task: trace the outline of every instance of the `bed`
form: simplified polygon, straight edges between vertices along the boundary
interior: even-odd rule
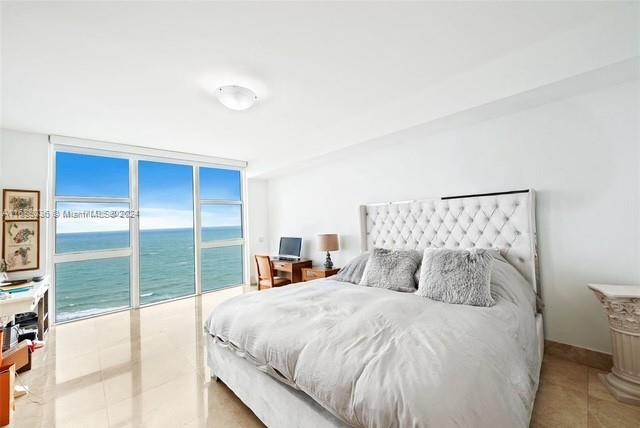
[[[429,247],[462,248],[501,248],[505,259],[519,272],[520,285],[500,290],[495,306],[487,308],[445,304],[405,293],[335,281],[331,278],[241,295],[223,303],[212,312],[205,326],[208,344],[208,362],[213,378],[219,378],[269,427],[403,426],[528,426],[536,392],[543,349],[542,317],[535,309],[535,294],[538,290],[535,221],[535,193],[522,191],[364,205],[360,209],[363,252],[373,248],[423,249]]]

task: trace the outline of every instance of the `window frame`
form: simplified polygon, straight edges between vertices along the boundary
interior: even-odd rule
[[[145,305],[140,305],[140,224],[137,216],[129,219],[129,248],[60,253],[55,250],[57,220],[52,216],[47,217],[47,252],[49,256],[47,263],[47,270],[50,274],[50,306],[51,318],[55,324],[60,324],[126,310],[130,310],[196,296],[203,293],[201,264],[203,249],[237,245],[242,245],[242,283],[232,285],[228,287],[244,286],[247,281],[249,265],[247,219],[246,162],[227,159],[103,142],[49,135],[49,156],[48,205],[54,211],[60,202],[128,203],[130,211],[139,212],[138,165],[140,161],[151,161],[192,166],[193,177],[193,213],[195,293]],[[55,266],[59,263],[112,258],[130,256],[130,304],[128,308],[114,310],[66,321],[56,322],[56,291]],[[56,196],[56,154],[62,152],[125,159],[129,161],[129,198]],[[226,240],[202,242],[202,227],[201,206],[212,203],[223,204],[231,203],[241,205],[241,226],[242,238]],[[240,171],[240,201],[200,200],[200,167]],[[214,292],[218,290],[211,290],[203,292]]]

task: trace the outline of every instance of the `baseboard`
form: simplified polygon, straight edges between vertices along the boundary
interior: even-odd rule
[[[609,371],[613,365],[612,355],[579,347],[547,340],[545,340],[545,354],[551,355],[569,360],[587,366],[602,370]]]

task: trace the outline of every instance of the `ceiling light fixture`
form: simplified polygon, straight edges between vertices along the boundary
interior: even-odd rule
[[[256,94],[251,89],[236,85],[228,85],[217,88],[216,95],[219,101],[226,107],[233,110],[245,110],[253,106],[257,99]]]

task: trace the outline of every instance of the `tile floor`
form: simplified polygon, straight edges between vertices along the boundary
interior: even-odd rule
[[[57,326],[49,335],[47,347],[36,352],[32,369],[18,378],[32,389],[32,395],[18,399],[13,423],[14,427],[119,427],[261,427],[262,423],[221,383],[210,383],[202,327],[208,313],[213,307],[226,299],[243,292],[240,287],[134,311],[128,311]],[[541,427],[640,427],[640,408],[617,403],[599,382],[596,370],[548,355],[543,365],[541,386],[537,397],[532,426]]]
[[[640,406],[634,406],[621,403],[616,400],[599,380],[598,375],[603,371],[546,354],[541,373],[541,379],[535,403],[531,426],[536,427],[575,427],[640,428]]]

